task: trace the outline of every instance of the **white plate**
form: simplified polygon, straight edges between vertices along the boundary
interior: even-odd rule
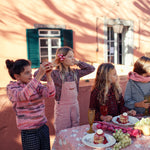
[[[128,120],[129,122],[125,124],[123,124],[118,122],[117,119],[118,118],[120,118],[120,116],[116,116],[112,118],[112,122],[119,125],[125,125],[123,126],[133,125],[138,121],[140,120],[135,117],[131,116],[130,115]]]
[[[91,133],[93,134],[89,134],[85,135],[82,139],[82,142],[86,145],[93,148],[102,148],[109,147],[116,143],[116,141],[114,137],[108,134],[104,134],[108,142],[105,144],[94,144],[94,134],[96,133]]]

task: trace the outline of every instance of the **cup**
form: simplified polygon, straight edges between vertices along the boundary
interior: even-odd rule
[[[108,115],[108,106],[104,104],[103,103],[100,107],[100,111],[101,115],[105,116]]]
[[[147,100],[147,103],[150,103],[150,95],[146,96],[144,96],[144,100]]]
[[[90,129],[86,132],[89,133],[95,133],[95,132],[92,128],[94,122],[95,116],[95,109],[93,109],[89,108],[88,111],[88,120],[90,127]]]

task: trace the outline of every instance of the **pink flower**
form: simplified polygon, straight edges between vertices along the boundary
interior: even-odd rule
[[[62,55],[64,54],[59,54],[57,55],[61,61],[64,61],[65,57],[65,56]]]

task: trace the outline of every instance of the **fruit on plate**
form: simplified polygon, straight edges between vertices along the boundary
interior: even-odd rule
[[[150,133],[150,118],[143,118],[135,124],[134,128],[137,129],[141,130],[144,135],[148,135],[149,137]]]
[[[123,133],[121,129],[118,130],[117,128],[115,131],[115,133],[113,133],[113,137],[116,139],[117,143],[114,145],[113,150],[119,150],[128,146],[131,144],[131,139],[129,134],[127,133]]]

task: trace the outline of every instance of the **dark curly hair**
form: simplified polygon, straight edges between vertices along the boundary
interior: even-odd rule
[[[15,79],[14,74],[18,74],[18,75],[22,72],[24,71],[24,67],[26,66],[30,66],[31,64],[32,63],[28,60],[23,59],[19,59],[15,61],[7,59],[5,62],[6,64],[6,66],[8,70],[9,74],[11,77],[11,78],[15,80],[16,78]]]

